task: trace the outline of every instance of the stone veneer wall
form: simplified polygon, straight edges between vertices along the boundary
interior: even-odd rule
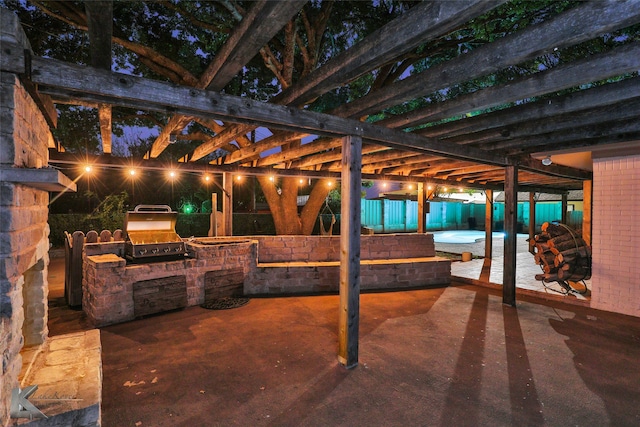
[[[285,236],[252,236],[248,238],[258,241],[258,263],[297,261],[315,262],[340,261],[340,236]],[[361,260],[392,259],[430,257],[435,256],[435,246],[432,234],[424,234],[413,233],[407,234],[361,235]]]
[[[205,273],[218,271],[240,269],[247,275],[256,259],[256,244],[250,241],[237,242],[215,245],[188,244],[187,248],[192,257],[183,260],[127,265],[125,259],[119,256],[123,249],[124,243],[100,244],[85,244],[83,288],[83,308],[89,320],[94,326],[99,327],[135,319],[133,286],[137,282],[176,276],[185,276],[187,287],[187,307],[204,303]],[[197,251],[192,250],[197,246]]]
[[[47,304],[48,286],[47,279],[49,239],[49,228],[47,223],[49,193],[23,185],[7,182],[0,176],[0,407],[0,425],[8,425],[11,390],[18,386],[18,378],[22,365],[21,350],[24,345],[36,345],[44,342],[48,334],[47,323]],[[40,168],[48,165],[48,145],[52,138],[46,121],[15,75],[0,71],[0,168],[17,167]],[[2,17],[1,40],[15,41],[17,20],[12,21]],[[14,31],[12,40],[10,31]]]
[[[622,157],[594,158],[593,165],[592,262],[593,265],[591,307],[604,310],[640,317],[640,252],[637,245],[640,240],[640,227],[637,220],[640,207],[640,155]]]
[[[245,295],[284,294],[306,294],[339,291],[340,265],[340,236],[252,236],[258,243],[258,263],[245,281],[244,290]],[[410,288],[427,286],[444,285],[450,282],[450,260],[435,256],[435,246],[432,234],[411,234],[361,235],[361,290],[374,290]]]

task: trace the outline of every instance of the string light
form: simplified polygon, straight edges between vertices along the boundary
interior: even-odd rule
[[[92,172],[92,167],[90,165],[86,165],[84,169],[85,171],[85,172],[89,173]]]

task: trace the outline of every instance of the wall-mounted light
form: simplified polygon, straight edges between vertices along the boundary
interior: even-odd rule
[[[553,162],[550,155],[548,155],[548,156],[542,159],[542,161],[541,161],[544,166],[548,166],[552,164]]]

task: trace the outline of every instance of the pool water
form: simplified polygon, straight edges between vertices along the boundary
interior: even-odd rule
[[[433,232],[435,243],[474,243],[481,239],[485,239],[485,232],[478,230],[451,230],[447,231]],[[492,232],[492,238],[504,238],[504,232]]]

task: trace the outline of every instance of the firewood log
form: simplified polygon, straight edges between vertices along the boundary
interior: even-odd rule
[[[581,239],[577,240],[569,240],[560,242],[556,242],[555,239],[548,242],[547,243],[550,249],[555,249],[562,253],[565,250],[587,246],[585,242]]]

